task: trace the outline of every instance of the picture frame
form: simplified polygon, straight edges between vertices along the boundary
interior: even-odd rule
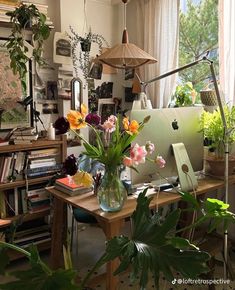
[[[104,98],[106,99],[98,99],[98,115],[100,115],[101,119],[101,123],[104,123],[110,115],[116,115],[116,103],[112,100],[114,99],[108,99]]]
[[[10,59],[9,54],[5,46],[7,38],[3,37],[0,37],[0,81],[1,85],[0,90],[0,130],[7,130],[18,127],[24,127],[33,126],[32,104],[25,105],[23,101],[27,96],[32,96],[32,73],[31,75],[32,67],[31,62],[27,62],[27,70],[28,72],[25,78],[26,86],[26,91],[24,91],[21,85],[21,82],[18,76],[14,74],[10,66]]]

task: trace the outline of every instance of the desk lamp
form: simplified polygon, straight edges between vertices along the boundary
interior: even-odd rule
[[[142,93],[146,94],[145,93],[147,85],[151,83],[159,80],[171,75],[179,72],[195,65],[197,65],[201,63],[205,63],[209,65],[210,67],[211,74],[213,83],[215,90],[218,105],[223,125],[224,131],[224,140],[225,154],[224,152],[225,162],[224,180],[225,182],[225,203],[228,203],[228,171],[229,149],[229,142],[228,144],[229,137],[231,133],[231,130],[229,130],[227,125],[224,111],[220,94],[213,64],[213,61],[207,58],[208,52],[207,55],[195,61],[173,70],[156,77],[153,78],[147,81],[141,81],[139,77],[138,78],[140,81]],[[224,234],[224,279],[227,279],[227,272],[228,250],[228,234],[227,229]]]

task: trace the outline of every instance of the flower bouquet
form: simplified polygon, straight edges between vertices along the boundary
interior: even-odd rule
[[[96,114],[92,113],[87,114],[87,109],[85,105],[81,105],[81,112],[77,111],[69,111],[67,118],[61,117],[54,124],[57,134],[65,133],[70,129],[83,141],[84,153],[86,156],[103,164],[106,169],[97,193],[100,206],[102,210],[111,212],[120,210],[124,203],[126,196],[126,191],[120,179],[120,166],[127,166],[135,170],[138,163],[144,163],[146,159],[156,162],[160,167],[164,167],[165,163],[164,159],[160,155],[153,159],[148,158],[146,154],[152,154],[154,150],[154,144],[148,141],[142,146],[133,143],[135,138],[140,132],[148,121],[150,117],[146,117],[143,121],[139,123],[135,120],[130,121],[127,117],[116,116],[112,115],[102,124],[100,124],[101,117]],[[70,155],[67,160],[69,171],[66,172],[73,176],[74,182],[87,186],[91,185],[93,178],[87,173],[80,171],[76,172],[76,167],[70,165],[76,163],[76,158]],[[94,145],[90,143],[75,130],[89,126],[94,132],[95,140]],[[98,183],[100,180],[100,175],[93,179]]]

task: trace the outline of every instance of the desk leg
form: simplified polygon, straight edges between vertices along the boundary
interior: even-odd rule
[[[64,243],[66,239],[67,225],[67,208],[66,204],[62,201],[56,198],[54,198],[53,203],[54,212],[53,213],[52,231],[51,252],[51,267],[54,269],[59,268],[62,264],[62,251],[63,243]]]
[[[116,259],[112,261],[108,263],[107,262],[106,271],[106,290],[117,290],[117,288],[119,280],[118,276],[114,276],[113,274],[114,272],[117,268],[119,264],[119,261],[120,260]],[[101,226],[106,236],[107,240],[109,240],[116,236],[117,236],[120,234],[120,230],[123,224],[124,224],[124,220],[121,220],[110,223],[104,223],[103,221],[99,221],[99,223]]]

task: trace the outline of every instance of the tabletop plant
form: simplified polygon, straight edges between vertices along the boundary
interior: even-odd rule
[[[108,241],[106,245],[106,249],[94,266],[79,283],[76,283],[76,277],[78,273],[73,267],[72,260],[69,249],[64,249],[65,269],[53,270],[45,263],[41,259],[35,246],[32,245],[29,250],[22,249],[16,245],[4,242],[0,242],[0,274],[6,274],[15,278],[14,280],[0,285],[0,290],[12,290],[24,288],[26,290],[36,289],[41,290],[48,290],[52,289],[63,290],[86,290],[89,280],[94,272],[106,263],[116,258],[120,258],[120,264],[113,274],[117,275],[129,269],[131,273],[132,280],[139,281],[140,289],[146,289],[149,277],[153,276],[156,289],[160,289],[159,283],[160,275],[162,275],[170,282],[174,281],[174,275],[177,271],[180,276],[178,277],[195,279],[199,275],[208,271],[207,263],[210,258],[208,253],[202,251],[188,240],[179,236],[180,233],[190,228],[194,228],[207,221],[210,220],[209,232],[213,231],[221,223],[226,230],[230,222],[235,222],[235,215],[227,210],[229,205],[219,200],[209,198],[205,201],[199,203],[196,198],[188,193],[178,191],[184,201],[189,203],[188,211],[197,210],[200,214],[194,223],[184,228],[177,229],[177,226],[181,212],[179,208],[173,211],[163,219],[158,212],[154,213],[148,209],[152,198],[146,197],[147,187],[139,196],[137,200],[137,207],[131,217],[133,229],[130,237],[120,236],[115,237]],[[25,270],[7,273],[6,268],[9,262],[7,251],[9,248],[19,252],[24,255],[29,260],[30,268]]]
[[[174,93],[172,96],[171,101],[174,105],[174,107],[192,106],[195,102],[197,97],[197,93],[195,89],[193,88],[193,84],[190,82],[185,82],[187,83],[177,85]]]
[[[27,54],[29,50],[26,42],[25,35],[25,29],[29,29],[32,33],[32,39],[33,49],[32,56],[36,63],[40,65],[44,64],[45,62],[42,56],[43,50],[43,44],[45,40],[49,37],[50,33],[50,29],[46,22],[46,16],[38,10],[38,8],[33,4],[28,5],[22,3],[14,9],[16,10],[7,12],[6,15],[10,17],[10,21],[12,25],[11,33],[6,43],[6,46],[9,53],[10,59],[10,65],[15,75],[18,73],[22,83],[22,87],[26,90],[26,86],[25,77],[28,69],[27,64],[30,58]]]
[[[67,130],[71,130],[83,141],[83,145],[85,149],[83,153],[88,157],[99,162],[105,166],[105,170],[100,187],[97,194],[101,209],[105,211],[117,211],[121,209],[124,203],[126,196],[126,191],[120,179],[120,166],[127,166],[135,170],[137,165],[141,163],[144,163],[148,155],[152,154],[154,150],[154,145],[149,140],[145,145],[133,144],[136,137],[141,131],[148,121],[150,117],[148,116],[140,123],[135,120],[130,120],[126,117],[117,116],[112,115],[102,124],[100,123],[101,117],[94,113],[87,114],[87,109],[83,104],[81,107],[81,112],[77,111],[72,111],[67,115],[67,119],[63,118],[59,118],[54,125],[57,131],[60,132],[62,128],[66,128],[65,124],[67,124]],[[79,129],[89,127],[94,132],[95,140],[94,145],[80,135],[75,129]],[[84,183],[84,177],[86,177],[86,182],[90,180],[92,183],[92,178],[83,172],[78,172],[72,177],[76,183]],[[158,166],[162,167],[166,164],[162,157],[158,155],[153,160]]]
[[[204,111],[203,112],[200,119],[200,127],[204,134],[204,136],[207,140],[207,144],[210,150],[210,151],[214,152],[216,159],[223,159],[224,155],[224,128],[221,116],[219,109],[212,112]],[[235,141],[235,129],[234,131],[235,123],[235,106],[230,107],[226,105],[227,106],[223,106],[225,115],[226,122],[229,132],[229,136],[228,140],[230,147]]]

